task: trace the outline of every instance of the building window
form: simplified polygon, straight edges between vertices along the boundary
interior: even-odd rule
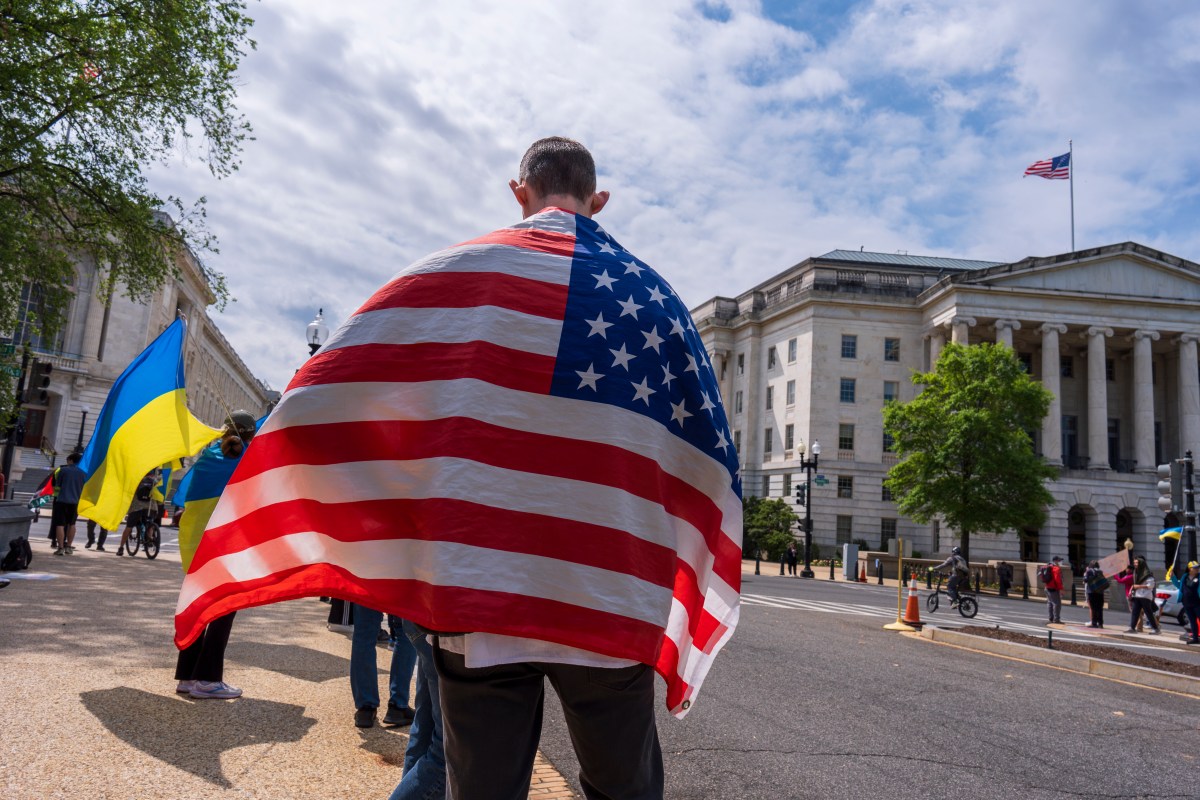
[[[767,386],[766,389],[765,404],[765,408],[770,411],[773,407],[773,386]]]
[[[839,425],[838,444],[839,450],[850,451],[854,451],[855,424],[843,423]]]
[[[892,453],[894,450],[894,437],[886,431],[883,432],[883,453]]]
[[[1105,371],[1106,381],[1112,382],[1115,381],[1115,364],[1114,359],[1108,358],[1110,359],[1105,359]]]
[[[742,352],[737,355],[737,375],[744,375],[745,363],[745,356]]]
[[[785,499],[791,497],[792,491],[792,475],[789,473],[785,473],[782,477],[782,482],[783,486],[782,491],[782,497]]]
[[[773,438],[773,428],[766,428],[764,431],[764,439],[763,446],[764,460],[768,460],[772,456]]]
[[[740,452],[741,448],[741,430],[735,430],[733,434],[734,438],[733,444],[734,444],[735,451]]]
[[[734,411],[739,414],[743,412],[743,392],[739,390],[735,392],[734,407]]]
[[[881,500],[885,502],[892,502],[893,499],[891,489],[885,482],[882,487],[881,496]]]
[[[840,401],[844,403],[854,403],[856,392],[856,381],[852,378],[840,378],[840,389],[839,393]]]
[[[880,521],[880,551],[886,551],[888,542],[897,538],[897,520],[894,518],[882,518]]]
[[[1079,468],[1078,461],[1078,417],[1074,415],[1063,415],[1061,419],[1062,453],[1065,462],[1068,468]]]
[[[1073,356],[1069,355],[1060,355],[1060,376],[1064,378],[1074,378],[1073,361]]]
[[[1157,365],[1153,360],[1151,364],[1152,372],[1152,384],[1156,386],[1158,382],[1157,377]]]
[[[765,498],[770,496],[770,476],[766,475],[763,475],[761,481],[761,496]]]
[[[848,515],[838,515],[836,521],[836,540],[838,545],[850,544],[852,535],[852,517]]]
[[[837,497],[844,499],[853,499],[853,476],[838,476],[837,481]]]
[[[900,340],[897,338],[885,338],[884,343],[884,360],[888,362],[899,362],[900,358]]]
[[[794,363],[797,358],[797,338],[793,338],[788,341],[788,363]]]
[[[842,335],[841,340],[841,356],[845,359],[856,359],[857,355],[857,335]]]
[[[784,439],[785,451],[791,451],[794,447],[794,424],[787,424],[785,427]]]
[[[788,380],[786,386],[786,406],[792,406],[795,404],[795,380]]]
[[[768,347],[768,353],[767,366],[768,370],[776,368],[777,362],[777,352],[775,346]]]
[[[884,401],[893,401],[898,399],[898,389],[899,383],[895,381],[884,381],[883,396]]]
[[[1020,352],[1017,354],[1020,362],[1025,373],[1032,375],[1033,373],[1033,357],[1032,353],[1026,352]]]

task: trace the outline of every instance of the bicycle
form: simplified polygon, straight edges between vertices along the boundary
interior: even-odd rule
[[[137,523],[132,534],[126,544],[126,548],[130,556],[135,556],[140,547],[148,559],[154,560],[160,551],[161,538],[159,525],[154,519],[145,519]]]
[[[978,611],[978,602],[973,592],[959,588],[959,602],[957,609],[961,616],[969,619],[975,617]],[[937,611],[940,603],[939,599],[942,594],[949,598],[949,593],[941,588],[945,577],[939,574],[937,583],[932,594],[928,595],[926,602],[928,611],[933,612]]]

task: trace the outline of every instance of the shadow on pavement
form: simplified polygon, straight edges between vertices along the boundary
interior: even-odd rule
[[[250,667],[255,667],[311,682],[319,682],[348,677],[350,661],[346,658],[303,646],[287,644],[274,644],[243,640],[230,642],[225,659]]]
[[[252,698],[241,698],[235,701],[193,700],[180,697],[168,697],[127,686],[81,693],[83,704],[107,729],[124,742],[157,759],[224,788],[234,785],[223,775],[220,756],[227,751],[252,744],[298,742],[317,721],[305,716],[302,706]]]

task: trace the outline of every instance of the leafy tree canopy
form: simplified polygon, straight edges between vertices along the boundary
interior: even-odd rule
[[[748,547],[747,552],[752,556],[755,548],[761,548],[770,560],[778,559],[786,549],[795,539],[791,531],[796,518],[791,508],[781,499],[770,499],[748,496],[743,499],[743,528]]]
[[[237,169],[242,144],[251,129],[234,107],[236,67],[253,43],[247,36],[251,23],[244,0],[0,0],[0,281],[0,330],[12,330],[17,322],[17,298],[26,282],[38,283],[41,333],[53,333],[61,324],[74,280],[74,260],[89,254],[101,270],[103,293],[119,285],[132,299],[145,299],[175,272],[172,255],[179,247],[214,250],[214,242],[204,229],[203,197],[187,208],[179,197],[160,197],[148,189],[143,168],[198,145],[196,154],[218,178]],[[219,303],[227,298],[222,276],[205,270]],[[162,213],[169,210],[175,225]]]
[[[944,348],[932,372],[914,374],[913,383],[925,385],[920,394],[908,403],[890,402],[884,407],[884,430],[893,437],[895,450],[902,459],[889,472],[886,481],[901,512],[922,523],[940,515],[961,535],[963,551],[968,555],[970,533],[982,531],[997,532],[1042,524],[1053,498],[1044,483],[1058,474],[1034,452],[1028,432],[1039,428],[1052,396],[1026,373],[1011,348],[989,344],[969,346],[951,343]]]

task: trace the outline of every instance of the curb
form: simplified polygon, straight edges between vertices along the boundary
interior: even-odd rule
[[[1180,693],[1200,699],[1200,678],[1120,663],[1015,643],[981,637],[941,628],[927,626],[921,631],[920,636],[935,642],[953,645],[989,654],[1010,657],[1080,673],[1117,680],[1150,688]]]

